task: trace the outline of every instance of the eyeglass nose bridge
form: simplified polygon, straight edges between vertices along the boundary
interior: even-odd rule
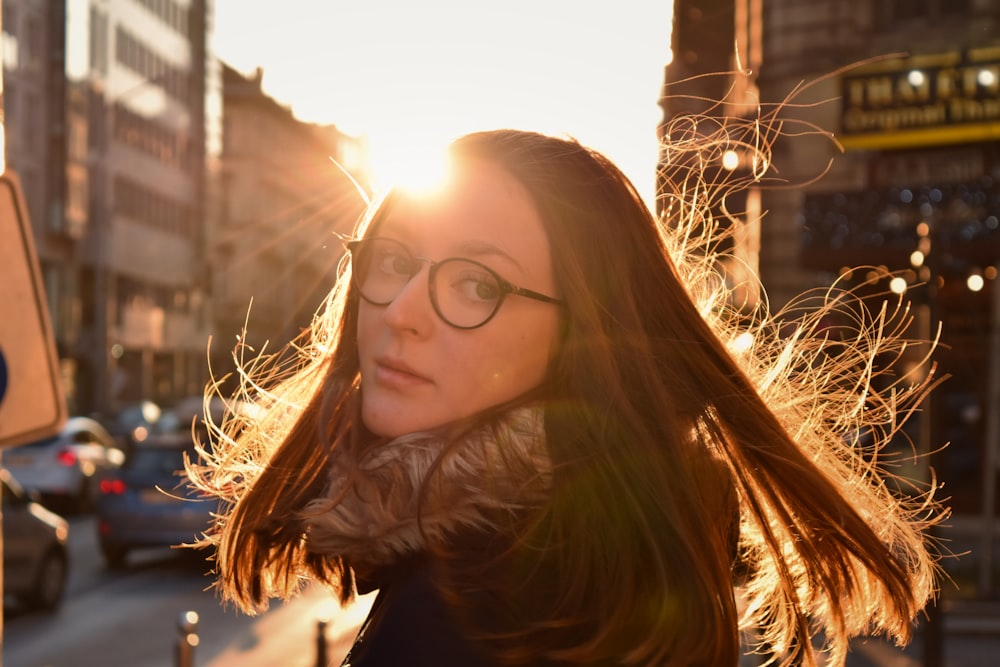
[[[436,307],[433,285],[438,262],[411,254],[410,258],[412,263],[411,267],[416,264],[417,270],[410,272],[408,278],[400,284],[398,289],[392,297],[382,305],[388,306],[394,303],[424,270],[425,266],[427,270],[427,280],[426,284],[427,294],[432,306]]]

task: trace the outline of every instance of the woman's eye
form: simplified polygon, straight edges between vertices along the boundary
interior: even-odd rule
[[[499,296],[499,290],[494,281],[491,280],[487,281],[481,281],[477,282],[475,288],[477,297],[483,300],[496,300]]]
[[[410,258],[404,254],[397,252],[382,252],[377,259],[376,265],[380,271],[387,274],[410,275],[412,262]]]
[[[407,256],[397,255],[392,258],[392,268],[397,273],[409,275],[411,267],[411,261]]]
[[[496,301],[500,295],[500,289],[494,278],[487,273],[472,271],[466,271],[451,282],[452,286],[464,299],[475,301]]]

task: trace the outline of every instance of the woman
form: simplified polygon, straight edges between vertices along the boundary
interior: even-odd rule
[[[813,635],[823,632],[835,663],[843,661],[850,635],[879,629],[905,641],[911,620],[933,594],[935,566],[920,532],[935,519],[932,506],[917,507],[893,495],[878,475],[874,451],[857,451],[842,434],[871,426],[884,442],[898,429],[897,414],[924,394],[930,380],[897,381],[887,402],[874,389],[872,357],[898,356],[903,344],[892,335],[858,340],[832,354],[812,327],[837,304],[832,296],[789,333],[768,319],[751,320],[719,299],[712,254],[688,246],[680,227],[711,229],[712,190],[679,162],[664,224],[652,215],[626,177],[607,158],[572,141],[508,130],[470,134],[450,146],[451,178],[431,195],[395,190],[375,206],[349,248],[350,259],[294,369],[247,364],[247,395],[265,408],[257,420],[227,424],[201,465],[188,469],[197,484],[231,502],[211,532],[222,593],[246,610],[262,609],[270,597],[292,595],[305,577],[329,583],[346,603],[357,592],[380,591],[346,665],[735,665],[739,660],[741,623],[733,587],[739,583],[762,642],[784,661],[814,661]],[[737,347],[750,333],[756,346]]]

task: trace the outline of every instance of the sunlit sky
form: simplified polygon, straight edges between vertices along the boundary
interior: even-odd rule
[[[661,116],[657,101],[669,55],[672,0],[619,0],[615,2],[587,2],[580,0],[351,0],[216,0],[216,51],[226,63],[247,74],[262,66],[264,90],[305,121],[335,124],[346,133],[368,137],[373,169],[382,182],[399,177],[430,149],[469,131],[509,127],[572,137],[609,155],[636,184],[648,201],[652,201],[656,152],[656,126]]]

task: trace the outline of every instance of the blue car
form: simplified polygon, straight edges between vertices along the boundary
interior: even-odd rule
[[[154,435],[138,445],[120,468],[105,475],[100,482],[96,510],[99,545],[106,563],[111,569],[125,566],[129,552],[140,548],[176,546],[195,543],[209,527],[218,508],[218,500],[205,498],[187,485],[183,474],[184,456],[195,457],[194,447],[190,430]]]

